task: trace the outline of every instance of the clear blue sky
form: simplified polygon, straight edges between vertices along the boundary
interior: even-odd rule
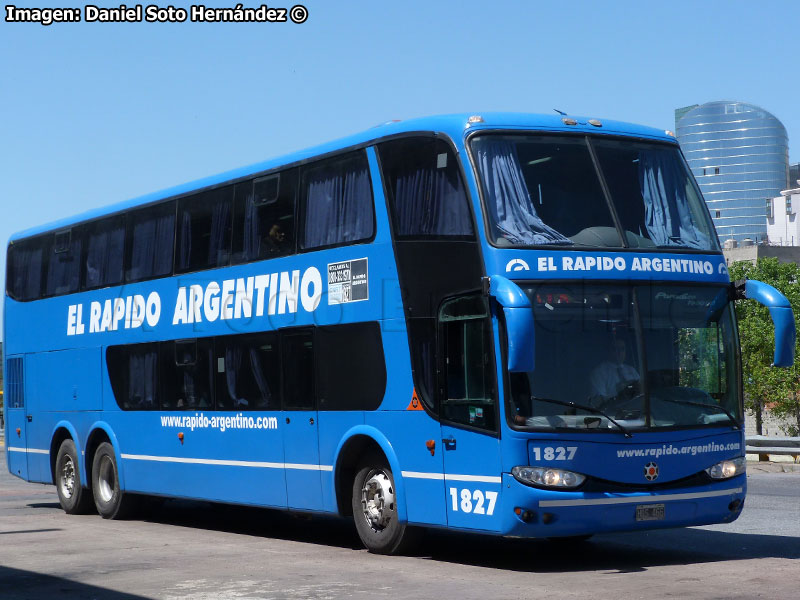
[[[388,120],[443,113],[500,110],[549,113],[554,107],[573,114],[631,121],[672,130],[674,108],[725,98],[758,104],[778,117],[789,131],[791,162],[800,161],[800,75],[798,71],[800,4],[797,0],[615,1],[362,1],[304,0],[310,14],[306,24],[119,24],[93,23],[40,25],[0,23],[0,236],[3,246],[14,231],[357,132]],[[235,2],[207,0],[205,6],[235,6]],[[5,272],[5,251],[0,252],[0,269]],[[19,0],[17,6],[48,6]],[[58,6],[84,7],[78,2]],[[293,6],[279,1],[269,6]]]

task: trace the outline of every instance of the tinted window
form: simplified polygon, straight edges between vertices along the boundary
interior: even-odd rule
[[[216,348],[217,390],[216,405],[219,410],[273,410],[280,409],[280,353],[277,333],[265,333],[254,335],[217,337]]]
[[[621,240],[617,232],[585,139],[519,135],[482,135],[472,140],[472,148],[484,190],[484,202],[492,241],[500,246],[517,245],[568,245],[621,246]]]
[[[52,237],[52,243],[48,250],[47,273],[46,277],[45,294],[47,296],[66,294],[78,291],[80,282],[80,266],[82,243],[82,239],[77,229],[73,229],[55,233]]]
[[[375,410],[383,400],[386,384],[386,370],[380,328],[376,322],[351,324],[317,328],[315,340],[315,352],[317,359],[317,386],[320,410]]]
[[[688,170],[682,160],[678,149],[672,146],[607,140],[593,140],[593,145],[622,225],[631,246],[679,247],[712,250],[718,249],[716,238],[711,226],[707,208]]]
[[[93,223],[86,227],[86,250],[84,262],[84,288],[89,289],[120,284],[124,279],[125,216],[118,216]]]
[[[459,170],[456,156],[444,141],[431,138],[401,139],[380,145],[381,165],[388,190],[395,234],[400,239],[473,236],[473,227],[468,202]]]
[[[313,337],[309,330],[308,332],[294,332],[286,334],[282,337],[284,382],[283,389],[286,409],[312,410],[315,404],[314,359]]]
[[[31,300],[39,298],[42,292],[42,283],[44,248],[44,237],[12,243],[9,247],[7,269],[7,287],[9,295],[13,298],[19,300]]]
[[[492,340],[488,314],[484,300],[480,297],[465,297],[444,304],[440,313],[440,345],[444,362],[443,369],[445,380],[443,384],[444,392],[441,408],[443,418],[457,423],[490,430],[496,430],[495,405],[495,381],[491,349]]]
[[[126,281],[131,282],[166,276],[172,274],[175,226],[175,202],[168,202],[130,213],[128,217],[126,261],[127,266]]]
[[[357,242],[371,238],[374,232],[374,212],[371,185],[366,155],[362,150],[343,157],[320,162],[304,170],[302,190],[303,206],[303,221],[300,230],[300,248],[307,249]]]
[[[418,398],[434,413],[438,410],[435,404],[436,392],[435,384],[436,378],[436,318],[412,318],[407,321],[414,379]]]
[[[107,364],[109,377],[116,400],[120,407],[126,410],[140,410],[157,409],[159,405],[159,345],[154,343],[109,347],[107,353]]]
[[[162,408],[185,410],[200,409],[208,409],[214,407],[212,373],[213,339],[205,338],[196,340],[180,340],[162,344],[161,360],[163,372],[164,392],[162,398]]]
[[[318,388],[320,397],[320,408],[324,410],[375,410],[385,395],[386,370],[379,324],[370,322],[270,332],[108,347],[107,356],[108,374],[117,403],[125,410],[163,409],[168,410],[200,409],[207,410],[279,410],[283,404],[288,410],[314,410]]]
[[[238,263],[265,259],[290,254],[295,251],[295,201],[298,173],[297,168],[250,181],[240,183],[235,186],[235,210],[233,252],[233,262]]]
[[[233,185],[180,199],[178,203],[178,240],[176,254],[176,272],[186,272],[218,267],[229,264],[231,244],[231,209]]]

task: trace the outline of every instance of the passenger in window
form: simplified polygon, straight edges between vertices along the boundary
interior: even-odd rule
[[[268,250],[268,254],[282,254],[286,253],[288,246],[286,239],[286,235],[282,227],[279,223],[275,223],[269,228],[268,236],[266,240]]]
[[[593,398],[602,405],[612,399],[623,396],[628,397],[638,393],[639,374],[635,368],[626,362],[627,346],[625,340],[617,338],[612,341],[610,352],[611,360],[605,360],[593,369],[590,378],[592,388]]]

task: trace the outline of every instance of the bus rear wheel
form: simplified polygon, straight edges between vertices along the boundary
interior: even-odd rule
[[[59,501],[64,511],[68,514],[86,514],[92,510],[92,499],[89,491],[81,486],[79,455],[72,439],[65,439],[60,445],[57,455],[55,467],[55,482]]]
[[[132,510],[135,498],[125,493],[120,489],[117,464],[113,447],[108,442],[103,442],[98,447],[95,453],[92,464],[92,489],[95,505],[99,514],[105,519],[121,519],[127,517]]]
[[[383,459],[373,458],[362,463],[355,476],[352,494],[352,508],[355,525],[360,538],[370,552],[378,554],[393,554],[407,550],[411,542],[412,534],[406,524],[399,521],[397,510],[397,498],[394,478],[391,470]]]

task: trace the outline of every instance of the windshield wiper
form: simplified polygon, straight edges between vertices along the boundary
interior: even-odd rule
[[[735,429],[740,430],[741,428],[738,422],[731,412],[730,412],[725,408],[723,406],[694,401],[682,399],[664,398],[659,397],[662,401],[695,406],[706,408],[715,409],[724,413],[729,419]]]
[[[570,401],[564,401],[548,398],[542,398],[531,395],[531,401],[540,401],[570,407],[577,409],[584,410],[598,414],[606,418],[623,432],[626,438],[632,438],[630,431],[615,420],[603,411],[597,408],[587,405],[578,404]]]

